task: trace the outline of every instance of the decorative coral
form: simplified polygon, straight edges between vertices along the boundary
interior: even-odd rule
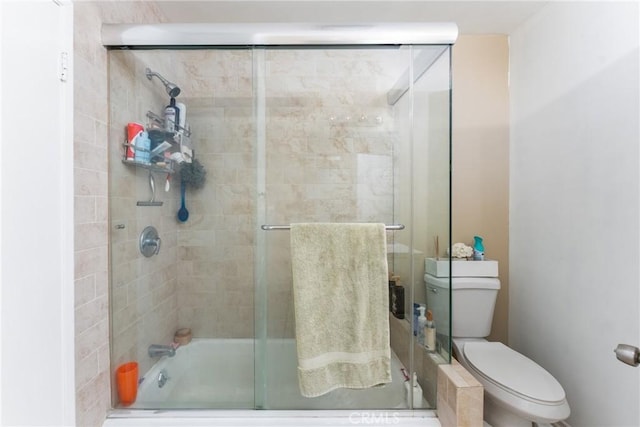
[[[454,258],[468,258],[473,256],[473,248],[463,243],[456,243],[452,246],[451,251],[451,256]]]

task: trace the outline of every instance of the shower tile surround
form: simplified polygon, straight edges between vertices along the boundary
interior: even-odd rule
[[[254,323],[254,276],[253,267],[256,225],[255,220],[256,177],[255,132],[253,113],[252,55],[250,50],[193,50],[173,52],[176,83],[183,89],[180,97],[187,110],[186,116],[192,130],[192,140],[196,157],[207,170],[206,184],[200,190],[187,189],[187,205],[190,215],[187,222],[178,224],[178,322],[181,327],[190,327],[196,337],[219,338],[252,338]]]
[[[113,272],[114,366],[128,359],[140,360],[142,373],[152,362],[145,354],[148,344],[168,342],[177,327],[191,327],[195,337],[241,338],[254,337],[254,272],[252,268],[255,250],[257,181],[253,94],[252,57],[251,50],[192,50],[184,51],[112,51],[112,70],[112,120],[110,154],[114,173],[112,189],[112,223],[126,223],[128,232],[111,230],[114,235]],[[392,109],[387,103],[385,94],[405,68],[400,51],[313,50],[309,51],[277,50],[265,52],[266,138],[266,217],[268,223],[370,221],[394,223],[393,151],[398,135]],[[174,176],[171,194],[160,191],[158,199],[166,201],[162,208],[136,207],[134,201],[148,197],[146,173],[121,163],[121,137],[126,122],[143,118],[147,108],[159,113],[167,102],[160,87],[144,79],[144,66],[157,70],[183,89],[178,99],[186,104],[195,154],[208,172],[205,188],[187,191],[188,222],[177,223],[179,175]],[[268,337],[294,337],[289,240],[288,233],[272,232],[267,235]],[[137,229],[149,224],[156,225],[163,240],[162,257],[143,258],[136,252]],[[157,277],[164,284],[152,287]],[[163,183],[156,174],[157,188]],[[141,306],[146,314],[135,313]]]
[[[297,221],[393,221],[392,150],[395,137],[385,90],[372,88],[390,88],[402,68],[397,66],[383,74],[381,65],[388,51],[372,57],[371,52],[337,51],[298,52],[285,50],[266,53],[266,151],[267,155],[266,204],[268,223],[284,224]],[[255,247],[256,173],[255,132],[253,121],[252,53],[248,50],[194,50],[159,53],[151,51],[111,52],[118,56],[132,56],[141,64],[153,57],[171,57],[166,67],[176,72],[170,78],[183,89],[178,99],[186,104],[196,156],[208,172],[205,188],[187,191],[188,222],[178,224],[171,209],[161,214],[169,230],[160,230],[160,234],[176,232],[177,258],[176,327],[191,327],[197,337],[238,338],[253,337],[254,271],[246,266],[253,263]],[[269,319],[268,330],[271,337],[294,337],[288,233],[268,234]],[[142,187],[138,194],[146,195],[146,181],[139,171],[137,179]],[[178,181],[174,178],[172,198],[177,198]],[[117,146],[111,156],[118,162],[121,155]],[[119,124],[114,123],[116,133],[127,120],[122,116]],[[150,101],[158,111],[165,103]],[[129,166],[117,164],[130,176]],[[138,114],[143,114],[146,107],[140,103]],[[172,262],[163,265],[171,272]],[[364,54],[368,67],[362,67]],[[124,347],[130,348],[136,344],[132,341]],[[122,109],[115,107],[118,115],[122,115]],[[149,67],[161,70],[161,65]],[[155,208],[136,208],[147,211]]]
[[[349,222],[356,221],[393,222],[393,147],[397,137],[390,106],[386,103],[386,90],[391,87],[404,68],[395,51],[316,50],[303,51],[289,50],[274,50],[266,53],[266,201],[266,222],[272,224],[289,224],[295,222]],[[269,337],[294,337],[294,314],[292,298],[289,233],[270,232],[266,237],[266,276],[269,289],[267,333]]]
[[[154,173],[157,200],[165,202],[162,207],[138,207],[135,202],[150,200],[149,171],[121,163],[127,122],[147,123],[146,114],[147,110],[158,111],[153,107],[167,103],[164,88],[156,81],[149,81],[143,73],[146,67],[156,70],[172,70],[170,57],[155,55],[149,51],[141,51],[137,56],[110,54],[109,67],[110,95],[110,134],[109,147],[110,169],[110,216],[111,302],[112,368],[132,359],[138,361],[140,372],[146,372],[154,362],[147,354],[149,344],[170,343],[177,324],[177,304],[176,295],[178,271],[177,260],[177,226],[175,218],[177,195],[175,190],[169,193],[163,192],[166,174]],[[146,259],[139,251],[138,242],[141,231],[148,225],[156,227],[162,240],[160,254]]]

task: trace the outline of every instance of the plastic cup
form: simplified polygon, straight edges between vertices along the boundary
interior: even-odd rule
[[[121,404],[125,406],[128,406],[135,402],[137,396],[138,380],[138,362],[128,362],[118,367],[116,371],[116,376],[118,396]]]

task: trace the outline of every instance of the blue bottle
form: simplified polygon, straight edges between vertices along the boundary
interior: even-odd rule
[[[141,163],[146,164],[150,164],[150,150],[151,142],[147,131],[143,131],[136,139],[135,161]]]
[[[478,236],[474,236],[475,244],[474,242],[473,255],[473,259],[476,260],[480,260],[480,261],[484,260],[484,248],[483,241],[482,237]]]
[[[414,303],[413,303],[413,328],[412,326],[413,331],[413,335],[417,337],[419,336],[419,323],[420,311],[421,307],[427,308],[424,304]]]

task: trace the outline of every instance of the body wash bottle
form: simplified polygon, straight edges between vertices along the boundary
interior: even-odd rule
[[[427,310],[426,321],[424,330],[425,342],[425,346],[429,352],[436,352],[436,332],[435,323],[433,319],[433,315],[431,310]]]

